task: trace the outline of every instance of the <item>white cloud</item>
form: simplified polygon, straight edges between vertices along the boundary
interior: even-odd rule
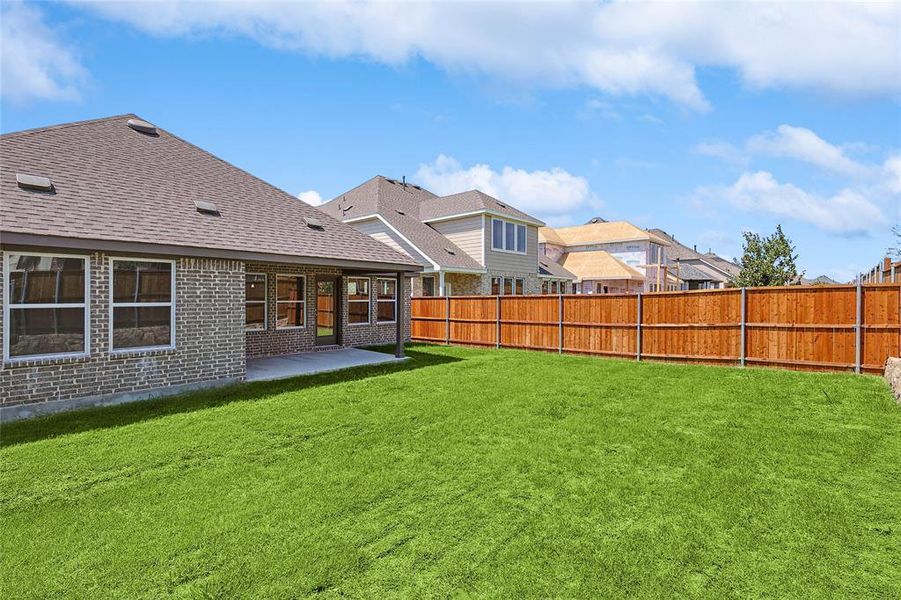
[[[420,165],[415,177],[423,186],[440,195],[446,195],[476,189],[499,199],[507,201],[519,209],[536,216],[551,218],[564,215],[587,205],[599,207],[601,203],[592,195],[586,178],[573,175],[562,169],[527,171],[506,166],[500,171],[493,170],[489,165],[479,164],[465,169],[455,158],[439,155],[433,163]]]
[[[831,196],[825,197],[810,193],[792,184],[778,182],[771,173],[764,171],[742,174],[734,184],[728,187],[707,187],[698,190],[698,195],[709,200],[721,198],[740,209],[809,223],[827,232],[843,235],[863,234],[885,227],[886,218],[878,204],[860,191],[846,188]]]
[[[38,99],[70,100],[78,98],[77,85],[87,76],[71,49],[58,40],[56,32],[44,23],[42,12],[33,6],[17,3],[3,3],[0,22],[0,92],[4,98],[19,104]]]
[[[863,177],[869,173],[870,169],[848,157],[842,148],[829,143],[809,129],[782,124],[778,127],[776,132],[767,132],[751,137],[747,143],[748,150],[753,153],[794,159],[809,163],[825,170],[852,177]]]
[[[173,1],[148,3],[80,3],[101,15],[159,35],[240,35],[275,48],[334,58],[356,57],[399,66],[419,56],[449,72],[479,74],[536,87],[588,87],[613,95],[652,94],[701,112],[709,107],[695,75],[699,67],[737,70],[744,84],[754,88],[802,88],[846,95],[899,95],[901,91],[901,40],[897,34],[901,5],[896,3],[754,4],[691,2],[667,3],[516,3],[270,3]]]
[[[901,154],[895,154],[887,159],[883,165],[883,169],[886,176],[885,182],[885,186],[889,193],[894,194],[901,195]],[[899,213],[901,213],[901,206],[899,206]]]
[[[324,200],[318,192],[314,190],[310,190],[299,193],[297,197],[301,200],[313,206],[318,206],[324,203]]]

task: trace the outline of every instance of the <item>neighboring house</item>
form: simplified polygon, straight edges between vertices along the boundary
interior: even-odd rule
[[[132,115],[126,115],[0,135],[0,240],[4,288],[2,307],[3,362],[0,368],[0,404],[5,406],[52,401],[79,404],[87,400],[103,402],[165,388],[170,392],[245,379],[248,357],[297,353],[323,347],[391,342],[409,334],[410,278],[422,269],[417,262],[263,181],[181,139]]]
[[[549,260],[558,263],[577,277],[576,290],[585,293],[636,293],[640,291],[678,290],[682,282],[676,278],[668,263],[667,254],[668,242],[652,233],[641,229],[625,221],[607,222],[599,218],[595,218],[585,225],[560,228],[543,227],[539,231],[540,253]]]
[[[675,237],[660,229],[649,229],[651,233],[668,242],[667,256],[671,263],[670,268],[681,279],[687,284],[685,289],[704,289],[723,288],[727,286],[730,279],[738,275],[740,267],[734,263],[709,252],[704,254],[698,253],[695,247],[689,247],[677,241]]]
[[[863,284],[876,283],[889,283],[901,281],[901,260],[894,260],[889,257],[885,257],[882,261],[867,272],[860,275],[859,279]],[[851,282],[856,284],[856,280]]]
[[[440,197],[419,186],[381,176],[377,176],[320,206],[324,211],[410,257],[424,267],[421,276],[414,280],[413,296],[478,295],[498,294],[509,295],[542,293],[542,281],[554,282],[571,281],[572,277],[562,269],[543,272],[538,267],[538,230],[542,222],[502,201],[476,190]]]
[[[836,285],[839,283],[826,275],[821,275],[815,278],[809,278],[799,275],[788,284],[791,285],[812,286],[823,285]]]

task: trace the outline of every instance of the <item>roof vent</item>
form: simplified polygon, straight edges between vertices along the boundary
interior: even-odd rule
[[[208,214],[217,216],[221,215],[215,203],[207,201],[199,200],[195,200],[194,204],[197,211],[203,214]]]
[[[392,184],[396,184],[398,182],[395,180],[390,178],[386,178],[386,181]]]
[[[341,208],[342,212],[342,213],[346,213],[352,209],[353,207],[352,203],[351,205],[348,205]]]
[[[157,131],[156,127],[152,124],[146,121],[139,119],[130,119],[127,121],[127,125],[134,130],[143,133],[147,134],[156,135]]]
[[[303,217],[303,221],[306,226],[310,228],[319,230],[324,229],[324,225],[319,219],[312,217]]]
[[[507,205],[499,201],[496,201],[497,205],[501,207],[502,208],[508,208]]]
[[[403,215],[407,214],[405,212],[399,209],[395,209],[395,212],[398,214]]]
[[[455,255],[456,253],[455,251],[449,248],[446,247],[444,248],[447,253],[451,255]]]
[[[53,190],[53,185],[51,179],[46,177],[24,174],[16,173],[16,180],[19,187],[26,189],[49,192]]]

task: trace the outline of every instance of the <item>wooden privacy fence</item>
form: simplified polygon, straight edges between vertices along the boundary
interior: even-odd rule
[[[482,296],[414,298],[412,304],[412,340],[452,344],[503,347],[645,359],[747,365],[762,365],[811,370],[848,370],[881,373],[887,357],[901,354],[901,284],[877,284],[857,286],[776,287],[652,293],[629,295]]]

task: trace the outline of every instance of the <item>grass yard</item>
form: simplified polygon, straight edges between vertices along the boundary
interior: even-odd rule
[[[410,348],[411,362],[293,380],[245,385],[168,400],[71,414],[4,426],[0,433],[3,596],[41,598],[71,596],[98,598],[233,596],[284,598],[308,595],[371,597],[516,596],[607,597],[901,597],[901,412],[882,380],[874,377],[644,363],[505,350],[480,350],[419,345]]]

